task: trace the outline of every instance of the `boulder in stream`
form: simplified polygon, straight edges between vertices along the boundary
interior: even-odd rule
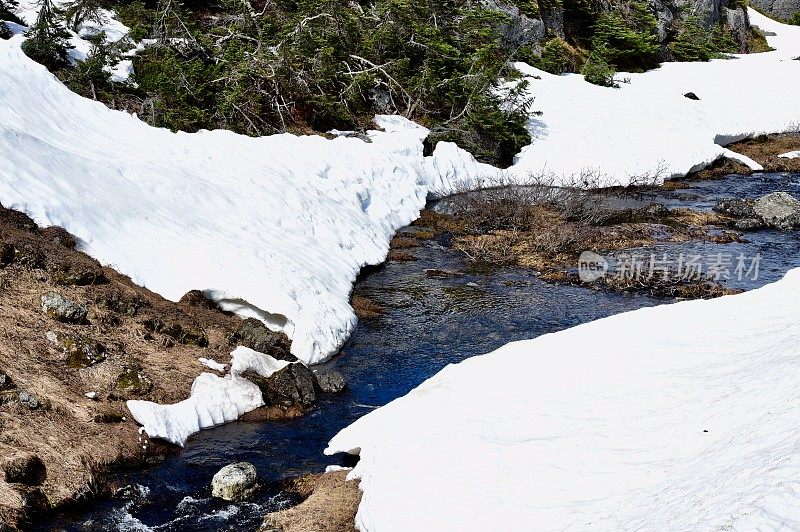
[[[212,480],[212,496],[233,502],[245,500],[253,495],[258,489],[258,480],[256,468],[251,463],[245,462],[239,462],[224,467],[218,472],[214,476]]]

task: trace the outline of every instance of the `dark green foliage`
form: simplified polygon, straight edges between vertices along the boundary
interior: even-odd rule
[[[153,37],[161,42],[134,57],[137,87],[128,98],[128,108],[155,125],[190,131],[202,128],[224,128],[255,136],[276,132],[359,128],[368,126],[374,113],[398,113],[427,124],[434,133],[430,140],[451,139],[483,160],[508,164],[518,149],[529,141],[523,104],[511,109],[494,94],[501,81],[515,78],[509,64],[517,52],[503,47],[498,30],[506,16],[455,0],[378,0],[372,4],[358,4],[345,0],[273,0],[252,13],[246,1],[224,0],[218,3],[179,3],[174,0],[160,0],[156,3],[132,3],[117,7],[118,16],[133,29],[134,38]]]
[[[88,21],[98,23],[104,23],[104,17],[102,11],[104,7],[105,3],[99,0],[73,0],[61,6],[64,18],[73,31],[77,32],[81,24]]]
[[[533,59],[533,66],[550,73],[558,75],[568,71],[569,62],[567,56],[567,45],[562,39],[555,37],[546,42],[540,57]]]
[[[587,82],[606,87],[616,87],[614,79],[615,72],[613,68],[606,60],[607,55],[607,51],[601,48],[592,51],[586,61],[581,71]]]
[[[92,37],[92,47],[86,59],[76,63],[73,68],[60,71],[59,76],[66,85],[81,95],[95,99],[101,99],[105,96],[113,97],[116,89],[109,78],[109,70],[121,60],[123,52],[132,47],[129,42],[125,40],[113,43],[108,41],[104,32]]]
[[[51,0],[41,0],[41,6],[37,20],[27,33],[27,39],[22,45],[23,51],[32,59],[42,64],[52,71],[68,66],[68,58],[67,54],[69,34],[63,27]]]
[[[688,17],[675,39],[669,47],[676,61],[705,61],[738,51],[738,46],[728,29],[721,25],[714,28],[710,31],[704,29],[702,18],[698,16]]]
[[[5,39],[9,38],[11,34],[6,25],[1,22],[3,21],[8,21],[18,23],[22,23],[15,14],[18,4],[17,0],[0,0],[0,38]]]
[[[604,49],[604,58],[608,63],[621,70],[632,71],[641,71],[656,67],[659,62],[659,45],[656,32],[656,19],[645,2],[633,1],[623,7],[609,12],[601,13],[595,25],[595,31],[592,41],[592,47],[596,50]]]
[[[800,11],[797,11],[788,22],[792,24],[800,26]]]

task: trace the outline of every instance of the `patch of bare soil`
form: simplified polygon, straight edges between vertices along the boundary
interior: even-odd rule
[[[293,480],[287,491],[296,493],[305,499],[302,503],[289,509],[267,515],[261,532],[350,532],[355,530],[354,523],[356,514],[362,495],[357,481],[346,481],[347,471],[337,471],[315,475],[304,475]]]
[[[115,467],[153,462],[174,449],[162,443],[142,441],[125,406],[125,400],[135,398],[170,404],[187,398],[194,378],[207,369],[198,362],[198,357],[228,361],[230,335],[243,321],[218,310],[198,293],[192,293],[176,304],[132,283],[129,279],[74,249],[75,239],[59,228],[40,229],[22,213],[0,207],[0,523],[13,530],[48,510],[83,501],[113,488],[103,481],[104,473]],[[43,296],[49,297],[48,313],[43,312]]]

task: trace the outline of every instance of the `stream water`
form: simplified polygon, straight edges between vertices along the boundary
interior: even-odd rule
[[[340,355],[325,365],[344,374],[349,384],[346,394],[322,397],[310,415],[289,422],[233,423],[194,436],[180,454],[151,469],[119,475],[119,483],[132,486],[123,495],[94,502],[90,508],[67,513],[41,524],[40,530],[209,530],[257,530],[265,514],[296,502],[280,490],[279,481],[296,474],[322,471],[329,464],[343,464],[344,457],[326,457],[321,454],[331,436],[358,418],[404,394],[449,364],[494,350],[507,342],[531,338],[629,310],[670,302],[640,293],[601,292],[582,287],[549,284],[539,280],[530,269],[507,268],[446,278],[430,278],[424,271],[429,268],[470,272],[464,255],[446,246],[445,240],[432,240],[413,250],[417,262],[392,262],[363,274],[357,291],[383,306],[386,311],[380,319],[361,322]],[[761,255],[758,278],[731,279],[726,286],[751,289],[776,280],[792,267],[800,265],[800,232],[760,231],[746,234],[747,243],[722,244],[694,242],[656,246],[655,253],[735,254]],[[639,200],[709,210],[722,197],[756,197],[773,191],[786,191],[800,197],[800,174],[757,174],[695,183],[691,188],[645,193]],[[232,504],[210,498],[210,479],[223,465],[242,460],[254,463],[265,486],[252,502]]]

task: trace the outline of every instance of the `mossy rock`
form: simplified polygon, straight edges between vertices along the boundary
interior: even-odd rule
[[[153,318],[145,321],[144,325],[149,331],[165,335],[177,341],[182,344],[195,346],[203,348],[208,346],[209,342],[207,336],[203,330],[197,327],[186,328],[177,322],[166,322],[158,318]]]
[[[88,337],[80,335],[70,335],[60,334],[51,331],[47,333],[47,338],[53,343],[62,348],[66,356],[66,363],[69,368],[88,368],[106,360],[105,347],[100,343]]]
[[[153,387],[153,382],[139,367],[129,367],[124,369],[122,373],[116,378],[115,387],[119,390],[134,395],[145,395],[151,391]]]

